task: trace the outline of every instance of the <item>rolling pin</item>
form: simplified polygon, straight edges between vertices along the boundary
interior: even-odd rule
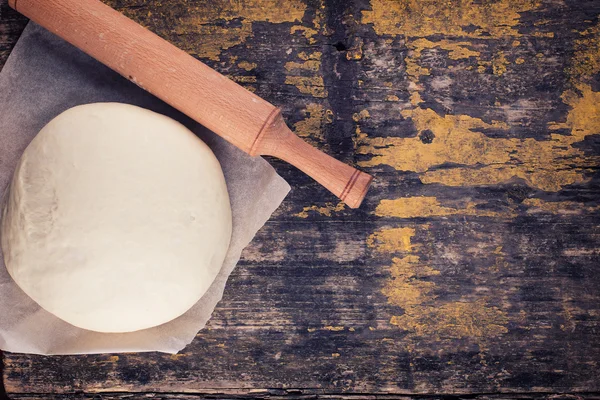
[[[114,70],[123,76],[195,120],[252,156],[269,155],[282,159],[303,171],[329,190],[352,208],[359,207],[369,187],[372,177],[323,153],[294,134],[286,125],[280,109],[247,90],[115,10],[97,0],[8,0],[11,7]]]

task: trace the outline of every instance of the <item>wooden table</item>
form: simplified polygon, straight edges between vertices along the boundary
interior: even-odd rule
[[[330,154],[374,174],[376,180],[361,210],[350,210],[297,170],[277,160],[271,161],[294,190],[245,251],[207,328],[179,355],[160,353],[46,357],[4,353],[4,387],[13,399],[84,397],[119,399],[131,396],[188,399],[222,394],[228,397],[332,397],[365,398],[443,394],[469,398],[591,398],[600,391],[600,135],[600,2],[592,0],[401,0],[284,0],[192,1],[188,0],[108,0],[111,5],[283,109],[287,120],[297,133]],[[27,21],[8,9],[4,1],[0,23],[0,66]]]

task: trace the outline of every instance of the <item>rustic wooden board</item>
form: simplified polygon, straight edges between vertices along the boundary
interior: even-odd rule
[[[3,66],[19,36],[21,32],[24,28],[28,20],[8,7],[7,0],[0,0],[0,66]]]
[[[600,2],[539,0],[460,1],[324,0],[252,0],[211,2],[110,0],[110,4],[280,107],[294,130],[328,153],[373,173],[377,179],[361,210],[349,210],[311,180],[283,162],[271,161],[292,186],[294,190],[248,248],[207,328],[180,354],[172,356],[159,353],[47,357],[4,353],[4,385],[18,399],[78,393],[118,392],[105,398],[120,398],[129,392],[247,395],[254,390],[278,389],[255,396],[336,394],[446,394],[511,393],[542,398],[554,392],[588,393],[600,391],[600,257],[600,174]],[[11,48],[24,21],[7,12],[0,22],[0,49]]]
[[[571,394],[515,394],[503,395],[499,394],[456,396],[418,396],[359,394],[348,395],[340,394],[328,394],[299,390],[258,390],[253,393],[241,395],[227,395],[227,399],[257,399],[280,400],[306,400],[310,399],[341,400],[585,400],[599,400],[600,396],[596,394],[583,393],[575,395]],[[11,395],[11,399],[28,400],[35,400],[39,399],[58,400],[90,399],[113,400],[132,399],[132,393],[102,393],[101,397],[97,394],[81,394],[45,394],[42,398],[38,395],[24,394]],[[221,393],[205,394],[193,394],[173,393],[157,395],[153,393],[140,393],[135,395],[135,399],[168,399],[186,400],[215,399],[222,398]]]

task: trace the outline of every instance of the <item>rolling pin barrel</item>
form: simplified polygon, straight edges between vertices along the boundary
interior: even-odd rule
[[[353,208],[360,205],[372,178],[368,175],[338,161],[309,145],[291,132],[284,122],[279,109],[191,56],[98,0],[8,0],[11,7],[101,62],[136,84],[200,123],[250,155],[271,155],[288,161],[312,177]]]

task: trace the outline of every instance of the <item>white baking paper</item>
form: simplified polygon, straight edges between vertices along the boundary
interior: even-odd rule
[[[205,325],[222,296],[227,279],[238,261],[243,248],[248,244],[289,192],[290,187],[263,158],[249,156],[119,75],[34,23],[29,23],[0,74],[0,193],[6,189],[19,158],[28,144],[44,125],[63,111],[77,105],[95,102],[119,102],[137,105],[169,116],[183,123],[205,141],[215,153],[222,165],[230,196],[233,215],[233,232],[231,244],[221,272],[209,290],[195,306],[179,318],[158,327],[125,334],[109,334],[92,332],[72,326],[42,309],[21,290],[10,277],[0,256],[0,348],[6,351],[49,355],[156,351],[175,353],[184,348]]]

